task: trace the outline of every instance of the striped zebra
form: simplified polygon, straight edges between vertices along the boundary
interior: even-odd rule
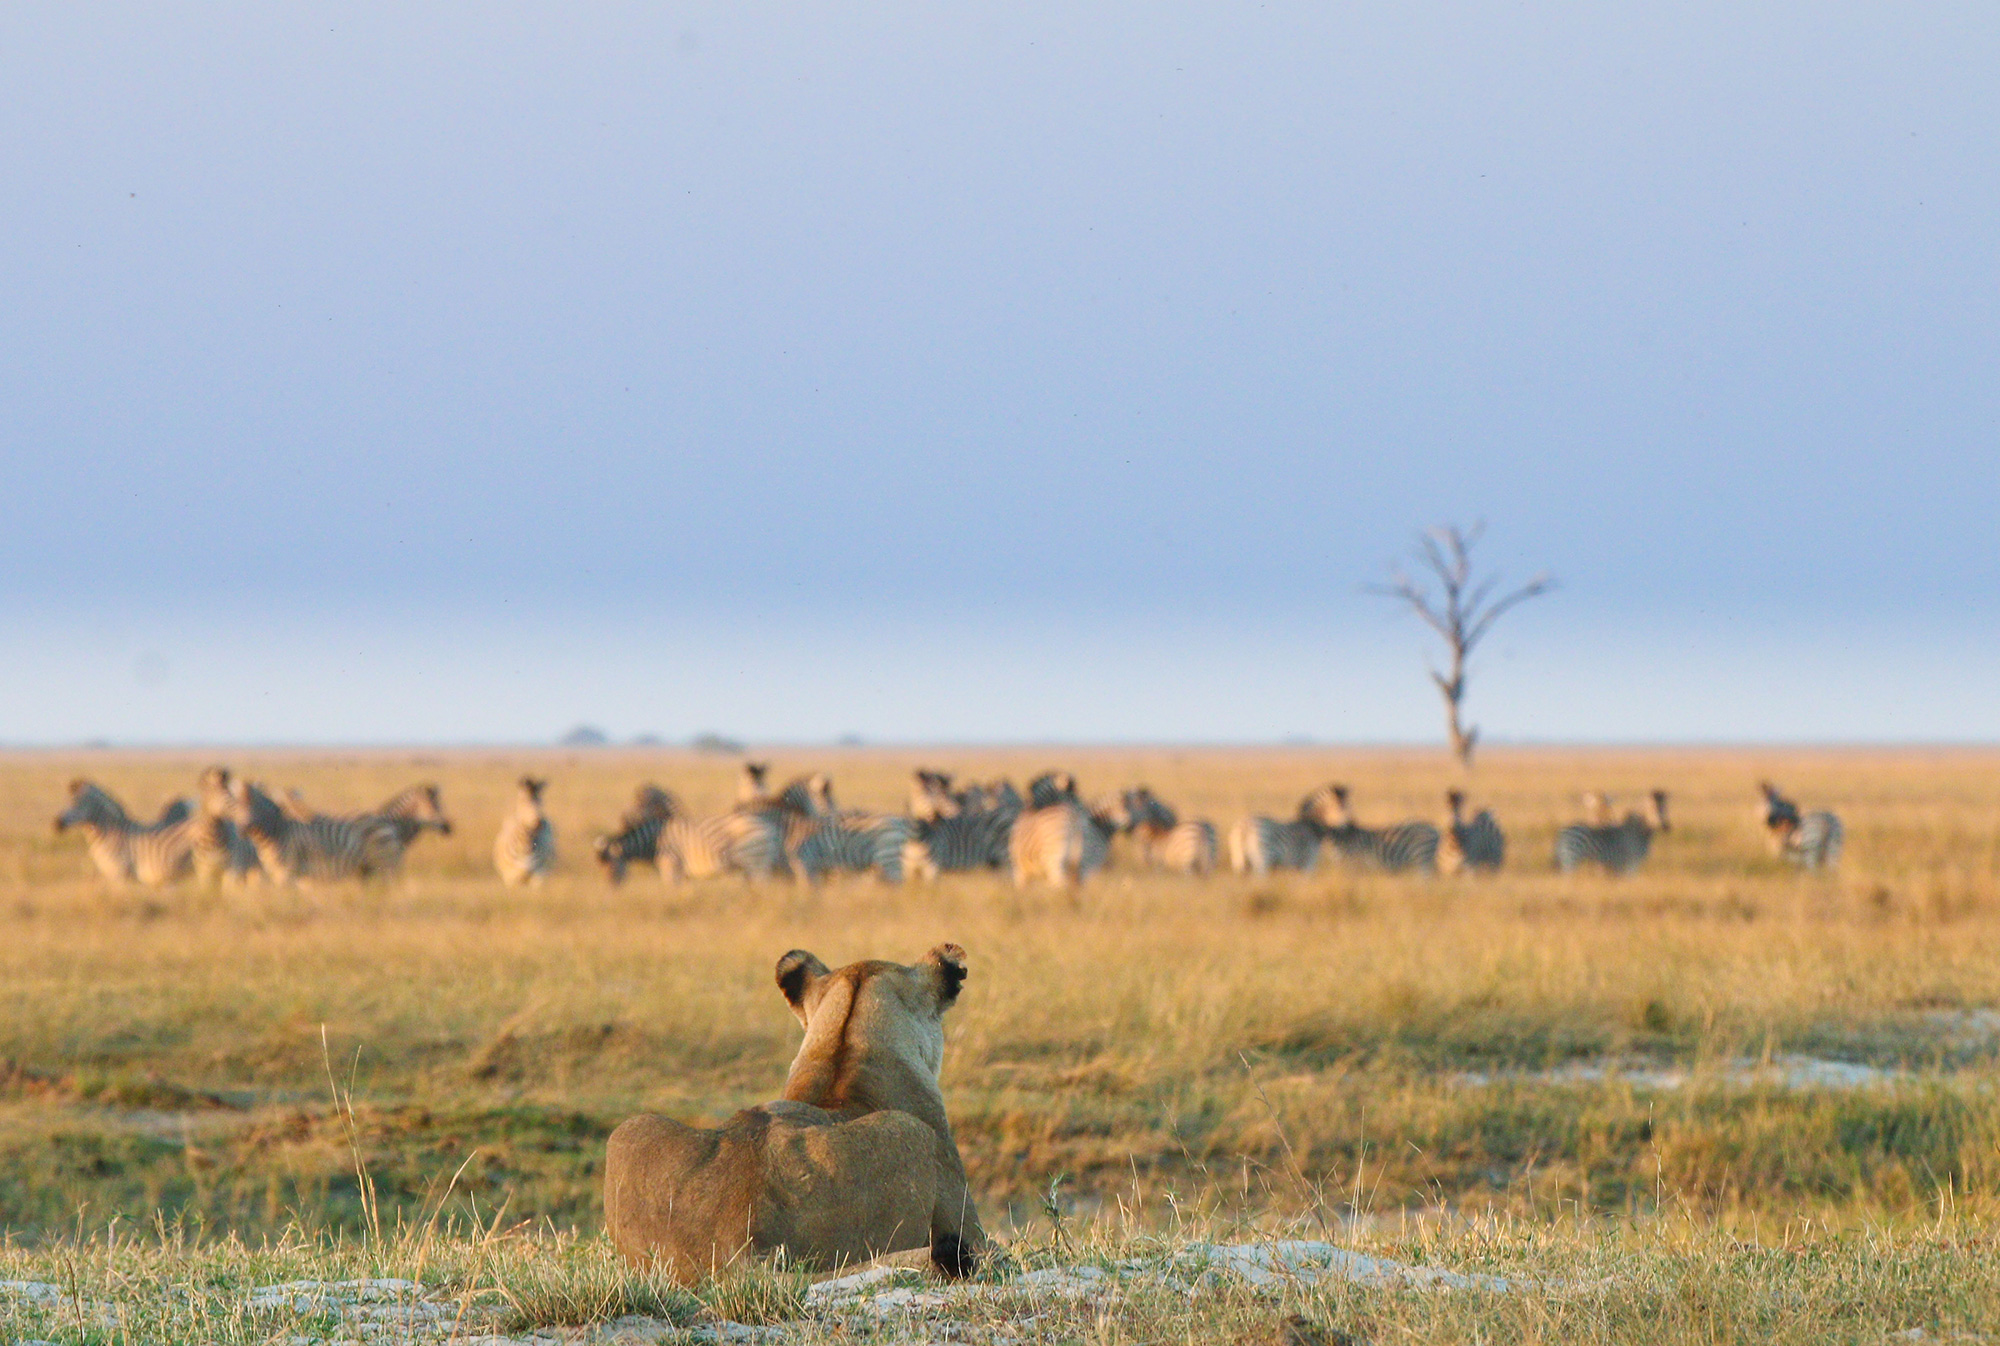
[[[405,849],[427,830],[434,830],[441,836],[451,836],[453,825],[442,804],[440,788],[432,782],[412,786],[398,793],[370,812],[372,816],[385,819],[394,827],[400,843]]]
[[[833,811],[831,779],[821,772],[794,778],[775,793],[768,792],[765,783],[769,764],[746,762],[739,788],[738,812],[758,814],[769,820],[778,830],[781,840],[780,870],[788,872],[798,861],[801,850],[820,827],[823,817]],[[747,799],[754,780],[758,792]]]
[[[1124,792],[1121,801],[1127,830],[1135,836],[1147,865],[1183,874],[1202,875],[1215,870],[1219,843],[1215,827],[1205,820],[1179,820],[1175,812],[1143,785]]]
[[[386,825],[396,838],[393,848],[377,843],[379,854],[372,872],[382,876],[398,871],[410,845],[426,831],[433,830],[442,836],[450,836],[453,824],[443,808],[439,786],[428,783],[412,786],[392,796],[375,809],[343,814],[329,814],[310,808],[297,789],[288,789],[281,807],[293,819],[329,839],[341,837],[344,828]]]
[[[1568,874],[1583,866],[1600,867],[1613,875],[1630,873],[1640,867],[1647,858],[1654,834],[1669,831],[1668,798],[1664,790],[1651,791],[1650,818],[1631,811],[1620,823],[1577,823],[1566,826],[1557,833],[1554,856],[1556,868]],[[1608,817],[1608,802],[1603,811]]]
[[[805,787],[804,809],[816,825],[792,854],[801,874],[811,883],[831,872],[873,873],[885,881],[899,884],[904,876],[904,851],[913,834],[912,818],[837,806],[830,777],[820,772],[792,784]],[[778,797],[782,806],[796,808],[788,802],[791,786]]]
[[[84,835],[89,856],[101,875],[115,883],[135,882],[152,886],[165,884],[194,873],[192,836],[199,824],[189,800],[177,799],[168,804],[154,823],[136,823],[109,792],[83,778],[70,781],[70,804],[53,821],[58,835],[74,827]]]
[[[1009,864],[1009,843],[1015,821],[1021,815],[1018,809],[984,809],[930,819],[912,819],[911,836],[904,849],[904,868],[907,875],[932,879],[941,874],[997,869]]]
[[[1468,821],[1463,817],[1465,798],[1462,791],[1451,789],[1446,796],[1450,820],[1441,837],[1438,853],[1438,866],[1443,873],[1452,874],[1467,872],[1497,872],[1504,862],[1505,846],[1504,833],[1489,811],[1482,809]]]
[[[1008,781],[991,786],[975,785],[950,797],[951,810],[932,817],[914,817],[911,821],[911,836],[904,846],[905,874],[930,879],[942,873],[1000,869],[1009,864],[1009,845],[1014,825],[1022,812],[1022,798]]]
[[[817,818],[815,827],[797,849],[795,862],[801,875],[813,883],[831,872],[873,873],[888,883],[900,883],[904,878],[905,850],[915,834],[912,818],[872,813],[864,810],[837,810]]]
[[[1103,868],[1110,863],[1110,846],[1113,839],[1128,828],[1129,819],[1120,800],[1104,799],[1085,803],[1081,797],[1076,777],[1069,772],[1047,772],[1030,782],[1028,804],[1029,809],[1052,807],[1067,803],[1081,809],[1088,828],[1085,839],[1087,873]]]
[[[822,772],[795,778],[764,802],[769,806],[783,811],[810,817],[834,810],[831,778]]]
[[[393,872],[400,864],[402,847],[394,826],[381,818],[343,819],[324,816],[301,817],[288,810],[252,781],[216,769],[204,774],[204,810],[230,820],[255,849],[263,872],[276,882],[293,883],[362,878]]]
[[[1000,778],[987,782],[974,782],[957,793],[961,810],[1005,812],[1017,814],[1025,805],[1024,799],[1011,780]]]
[[[183,795],[170,799],[152,823],[141,823],[132,818],[117,797],[94,783],[80,777],[72,779],[68,787],[72,803],[66,814],[81,806],[94,820],[115,826],[154,830],[164,829],[190,816],[197,806],[195,801]],[[80,825],[81,819],[74,819],[67,825],[60,815],[55,822],[58,834],[67,826]],[[90,796],[88,802],[81,800],[84,795]]]
[[[741,808],[720,815],[699,819],[676,816],[662,820],[656,841],[658,869],[667,882],[714,877],[726,873],[739,873],[754,880],[786,872],[785,833],[776,810]]]
[[[1031,808],[1018,815],[1009,831],[1008,852],[1016,887],[1038,880],[1060,885],[1079,883],[1091,872],[1085,867],[1087,823],[1085,810],[1078,804],[1063,802],[1036,809]]]
[[[1263,875],[1282,869],[1309,871],[1316,866],[1322,841],[1337,814],[1334,786],[1322,786],[1301,799],[1294,820],[1280,820],[1261,815],[1239,821],[1230,831],[1228,841],[1231,868],[1235,873]]]
[[[830,806],[832,782],[823,772],[796,777],[774,793],[768,789],[769,763],[745,762],[739,777],[737,807],[741,809],[775,811],[809,818],[822,809]]]
[[[615,886],[623,881],[627,868],[634,863],[657,865],[659,839],[668,819],[664,816],[631,818],[616,834],[599,834],[593,840],[593,852],[608,882]]]
[[[1078,791],[1076,778],[1068,772],[1049,771],[1029,781],[1027,807],[1031,810],[1038,810],[1055,806],[1066,801],[1078,801]]]
[[[1805,869],[1829,868],[1837,865],[1844,840],[1844,829],[1836,814],[1822,810],[1802,814],[1795,802],[1782,795],[1772,783],[1765,781],[1759,787],[1765,799],[1763,822],[1775,854]]]
[[[1106,817],[1084,806],[1078,797],[1075,778],[1067,773],[1051,772],[1030,783],[1029,807],[1016,818],[1009,833],[1008,850],[1014,883],[1018,888],[1036,880],[1062,885],[1079,884],[1105,865],[1114,824]]]
[[[766,802],[766,780],[770,767],[768,762],[744,761],[740,767],[737,794],[738,806],[754,806]]]
[[[1440,840],[1439,828],[1427,821],[1412,820],[1377,829],[1360,826],[1353,819],[1347,786],[1337,784],[1331,787],[1335,808],[1335,820],[1325,833],[1328,844],[1349,862],[1391,873],[1414,870],[1435,874]]]
[[[296,788],[287,788],[278,806],[291,821],[303,830],[308,855],[331,857],[329,877],[348,877],[339,856],[349,852],[359,856],[353,876],[386,878],[400,873],[408,842],[405,821],[375,813],[329,814],[310,807]]]
[[[593,840],[593,852],[608,881],[614,885],[622,882],[628,867],[634,863],[657,866],[659,837],[668,819],[685,815],[685,807],[672,792],[648,783],[637,787],[633,803],[621,818],[619,831],[614,834],[600,834]]]
[[[509,887],[540,883],[553,868],[556,857],[555,831],[544,811],[542,797],[547,781],[524,774],[519,780],[515,804],[503,821],[495,840],[493,855],[495,867],[504,884]]]
[[[908,813],[911,818],[920,822],[927,822],[942,817],[954,816],[963,810],[964,800],[951,789],[952,779],[951,774],[917,767],[912,773],[913,779],[909,798]]]
[[[649,819],[662,819],[685,814],[686,810],[680,799],[671,791],[650,783],[643,783],[635,789],[633,802],[621,818],[620,827],[628,827],[637,822]]]
[[[234,821],[229,772],[223,767],[211,767],[204,771],[198,781],[199,814],[201,822],[193,833],[193,853],[196,876],[204,883],[214,883],[219,880],[240,883],[264,877],[264,869],[255,844]]]

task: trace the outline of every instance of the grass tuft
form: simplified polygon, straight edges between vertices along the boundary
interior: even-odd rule
[[[660,1275],[632,1270],[603,1240],[558,1236],[533,1244],[512,1243],[506,1255],[493,1258],[486,1270],[486,1282],[507,1306],[496,1324],[500,1331],[518,1332],[547,1327],[574,1327],[609,1322],[632,1314],[686,1325],[704,1316],[710,1301],[677,1286]]]

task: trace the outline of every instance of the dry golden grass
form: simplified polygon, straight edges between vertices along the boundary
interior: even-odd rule
[[[210,754],[15,754],[0,762],[0,1218],[28,1240],[162,1207],[254,1235],[291,1226],[359,1228],[356,1148],[391,1217],[433,1208],[595,1228],[597,1156],[610,1125],[641,1108],[714,1119],[775,1091],[797,1034],[770,981],[782,951],[907,959],[945,938],[968,948],[974,974],[950,1028],[945,1085],[973,1174],[1003,1224],[1037,1228],[1052,1184],[1058,1209],[1151,1229],[1187,1217],[1217,1232],[1287,1218],[1338,1227],[1412,1208],[1513,1214],[1680,1212],[1736,1229],[1809,1216],[1842,1224],[1979,1215],[2000,1195],[2000,1111],[1991,1092],[1996,1036],[1977,1013],[2000,1003],[2000,753],[1796,751],[1491,751],[1468,786],[1507,825],[1513,862],[1498,880],[1413,880],[1349,874],[1193,881],[1114,870],[1075,895],[974,878],[923,886],[703,884],[669,891],[648,873],[610,890],[588,864],[588,839],[650,778],[704,809],[733,797],[733,761],[671,752],[230,754],[232,766],[330,809],[364,807],[421,778],[440,782],[458,834],[421,840],[400,883],[315,890],[110,890],[90,875],[79,843],[49,834],[69,776],[90,775],[144,814],[191,785]],[[831,770],[844,803],[896,807],[918,761],[977,776],[1067,766],[1093,791],[1142,780],[1193,816],[1285,812],[1314,784],[1346,779],[1364,821],[1437,815],[1455,772],[1436,752],[1055,750],[1026,752],[781,751],[775,771]],[[1591,786],[1634,799],[1655,784],[1673,792],[1675,825],[1644,874],[1620,881],[1551,873],[1551,837]],[[1847,861],[1838,879],[1803,878],[1767,859],[1753,813],[1761,774],[1848,822]],[[563,857],[555,880],[527,894],[501,890],[487,856],[515,776],[546,773]],[[1736,1062],[1829,1058],[1909,1072],[1894,1089],[1787,1088],[1736,1074]],[[1692,1069],[1685,1089],[1547,1073],[1605,1061]],[[329,1100],[329,1075],[353,1097],[352,1134]]]
[[[394,1324],[374,1338],[416,1342],[511,1337],[522,1346],[564,1339],[551,1330],[637,1313],[682,1326],[727,1320],[775,1325],[777,1341],[820,1346],[857,1341],[1232,1343],[1255,1346],[1314,1340],[1366,1343],[1588,1343],[1606,1346],[1814,1346],[1918,1340],[1985,1340],[2000,1320],[2000,1270],[1993,1241],[1954,1224],[1892,1235],[1876,1231],[1841,1237],[1796,1222],[1765,1240],[1743,1240],[1675,1220],[1637,1228],[1563,1222],[1527,1224],[1499,1220],[1378,1235],[1366,1240],[1378,1254],[1508,1278],[1509,1289],[1442,1291],[1404,1284],[1289,1284],[1262,1291],[1223,1281],[1196,1293],[1135,1279],[1089,1299],[979,1292],[917,1319],[853,1320],[807,1307],[802,1277],[749,1267],[687,1293],[619,1266],[602,1240],[443,1228],[354,1243],[296,1235],[253,1247],[229,1238],[194,1244],[175,1233],[0,1251],[0,1337],[81,1345],[128,1341],[233,1346],[286,1346],[359,1335],[313,1296],[259,1302],[251,1288],[387,1276],[416,1283],[387,1296],[392,1308],[436,1311],[422,1331]],[[1024,1268],[1076,1267],[1138,1257],[1154,1265],[1186,1243],[1178,1234],[1145,1239],[1075,1232],[1015,1244]],[[63,1294],[56,1303],[12,1294],[5,1281],[39,1281]],[[609,1341],[655,1340],[626,1326]],[[1287,1317],[1313,1335],[1279,1335]],[[666,1332],[659,1340],[709,1340]]]

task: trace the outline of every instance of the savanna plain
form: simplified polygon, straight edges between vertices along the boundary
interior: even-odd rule
[[[945,940],[965,947],[971,977],[947,1024],[944,1093],[977,1193],[1019,1268],[1116,1263],[1140,1250],[1310,1237],[1408,1263],[1506,1277],[1505,1292],[1393,1280],[1153,1290],[1052,1304],[1029,1321],[930,1323],[939,1340],[1275,1341],[1286,1314],[1324,1341],[1883,1342],[2000,1333],[2000,751],[1491,750],[1466,774],[1436,751],[1047,749],[1043,750],[773,750],[774,776],[830,771],[843,804],[900,809],[918,764],[978,777],[1074,770],[1088,796],[1143,782],[1190,817],[1287,816],[1313,786],[1346,781],[1363,823],[1442,817],[1444,790],[1458,785],[1507,828],[1508,864],[1498,877],[1410,878],[1324,867],[1307,875],[1187,878],[1146,872],[1125,852],[1077,893],[953,875],[931,884],[604,881],[588,847],[650,779],[706,811],[734,799],[736,759],[675,751],[7,754],[0,772],[0,1278],[61,1287],[62,1297],[0,1296],[0,1337],[57,1341],[300,1340],[337,1332],[308,1306],[276,1315],[246,1307],[248,1287],[305,1279],[398,1277],[465,1308],[481,1332],[590,1324],[641,1311],[698,1331],[716,1319],[776,1325],[790,1340],[848,1340],[858,1329],[804,1313],[802,1276],[753,1269],[685,1293],[615,1265],[599,1233],[602,1142],[623,1117],[649,1110],[709,1123],[776,1095],[799,1033],[771,979],[784,951],[908,962]],[[76,775],[97,781],[147,817],[215,761],[332,811],[366,807],[417,781],[437,781],[456,831],[416,843],[400,880],[369,885],[109,888],[51,823]],[[1672,824],[1639,874],[1558,875],[1552,838],[1590,788],[1632,805],[1654,786],[1671,792]],[[561,860],[544,886],[508,891],[493,877],[491,838],[524,770],[545,776]],[[1760,777],[1845,821],[1846,855],[1833,875],[1804,875],[1769,855],[1755,805]]]

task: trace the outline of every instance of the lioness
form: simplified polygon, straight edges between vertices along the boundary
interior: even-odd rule
[[[616,1249],[635,1266],[657,1262],[681,1283],[690,1283],[746,1254],[783,1253],[793,1265],[834,1266],[928,1244],[934,1265],[948,1277],[969,1274],[989,1250],[946,1115],[938,1080],[943,1054],[942,1014],[954,1004],[967,975],[962,949],[942,943],[913,966],[866,960],[831,972],[814,954],[794,949],[778,961],[775,980],[806,1031],[779,1101],[740,1112],[716,1130],[697,1129],[654,1114],[628,1119],[609,1138],[606,1160],[605,1220]]]

